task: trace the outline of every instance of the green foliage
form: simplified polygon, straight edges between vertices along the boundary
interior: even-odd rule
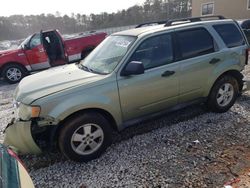
[[[62,16],[58,10],[55,15],[51,14],[32,15],[28,16],[19,15],[15,15],[7,17],[0,17],[0,40],[7,40],[24,38],[31,34],[42,30],[55,29],[59,29],[63,34],[68,34],[90,30],[112,27],[124,26],[129,25],[133,25],[145,22],[161,20],[165,20],[169,18],[175,18],[186,17],[191,15],[191,0],[146,0],[142,6],[134,5],[136,6],[131,7],[126,10],[124,9],[115,13],[106,13],[86,15],[84,14],[72,14],[70,17],[66,15]]]

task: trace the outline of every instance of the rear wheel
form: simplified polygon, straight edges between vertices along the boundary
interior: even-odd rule
[[[210,110],[221,113],[228,111],[234,104],[239,94],[239,85],[237,81],[234,77],[226,75],[227,76],[224,76],[215,83],[210,93],[207,104]]]
[[[111,141],[111,136],[112,130],[109,125],[109,123],[101,114],[95,113],[85,113],[87,114],[82,114],[75,117],[64,123],[64,127],[61,131],[59,137],[59,146],[62,153],[68,158],[75,161],[80,162],[86,162],[94,159],[100,156],[106,149],[110,145]]]
[[[17,82],[21,81],[21,79],[27,75],[27,71],[21,66],[17,64],[10,64],[4,67],[2,72],[3,76],[8,83],[13,84],[17,83]]]

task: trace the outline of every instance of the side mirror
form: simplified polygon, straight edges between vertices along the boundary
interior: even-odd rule
[[[122,70],[121,75],[122,76],[138,75],[143,74],[145,69],[144,68],[143,63],[138,61],[133,61],[129,63],[128,63],[124,69]]]

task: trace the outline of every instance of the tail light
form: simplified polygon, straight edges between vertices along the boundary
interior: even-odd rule
[[[249,58],[250,54],[250,49],[249,47],[246,51],[246,63],[244,64],[248,65]]]

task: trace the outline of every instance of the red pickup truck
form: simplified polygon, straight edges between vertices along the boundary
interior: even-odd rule
[[[104,40],[107,34],[102,32],[98,33],[94,32],[82,35],[72,38],[64,39],[61,35],[58,30],[52,30],[48,31],[41,31],[40,33],[36,33],[30,36],[23,41],[17,49],[12,50],[0,51],[0,75],[10,83],[15,83],[19,82],[22,78],[31,72],[49,68],[55,66],[62,65],[67,63],[79,61],[88,55],[98,44]]]

